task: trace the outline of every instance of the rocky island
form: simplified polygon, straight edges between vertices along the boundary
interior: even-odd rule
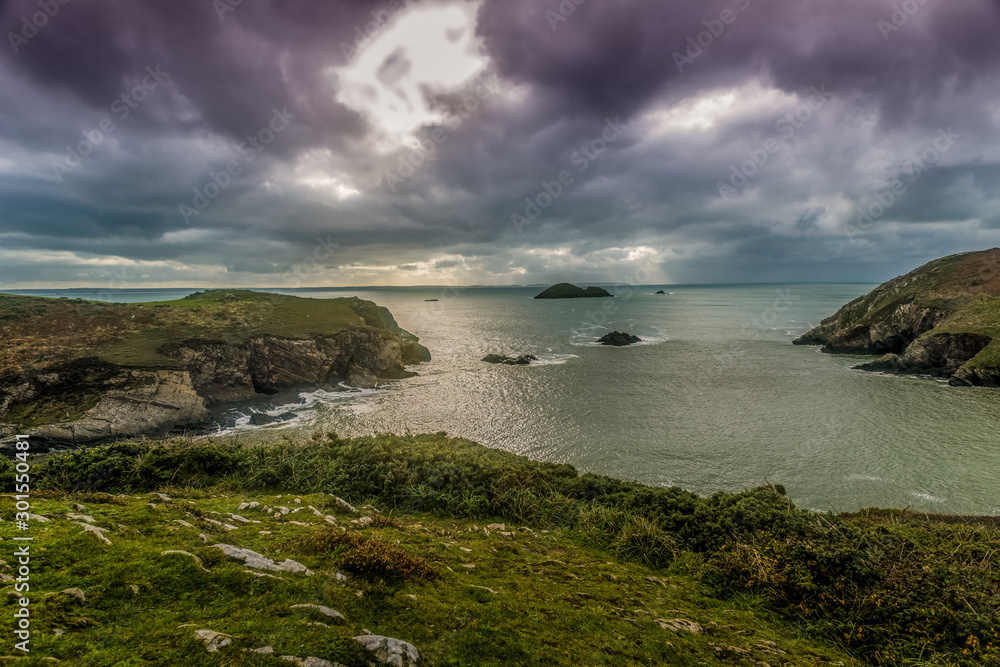
[[[595,341],[602,345],[621,347],[641,342],[641,339],[637,336],[623,332],[613,331]]]
[[[882,355],[879,359],[857,366],[863,370],[905,374],[922,374],[949,379],[950,385],[1000,387],[1000,247],[985,251],[964,253],[935,260],[905,275],[894,279],[846,305],[818,326],[794,341],[798,345],[819,345],[826,354]]]
[[[342,382],[353,387],[374,387],[379,379],[400,379],[413,374],[404,367],[430,358],[415,336],[401,329],[387,309],[357,298],[311,299],[242,290],[211,290],[171,302],[126,304],[0,295],[0,338],[6,343],[0,353],[0,438],[26,432],[40,443],[74,445],[135,436],[164,436],[173,430],[203,426],[215,409],[287,390],[332,387]]]
[[[538,299],[586,298],[613,297],[614,295],[599,287],[587,287],[586,289],[567,283],[559,283],[548,288],[533,298]]]

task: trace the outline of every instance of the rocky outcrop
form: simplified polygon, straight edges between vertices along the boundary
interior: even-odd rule
[[[936,260],[905,275],[894,279],[844,306],[839,311],[793,342],[797,345],[818,345],[826,354],[883,355],[878,359],[854,367],[862,370],[890,373],[927,375],[949,379],[952,385],[1000,387],[1000,338],[1000,248],[987,251],[961,254]]]
[[[490,354],[481,359],[482,361],[495,364],[512,365],[527,365],[534,361],[539,360],[534,355],[526,354],[520,355],[515,357],[511,356],[494,354]]]
[[[602,345],[615,346],[625,346],[641,342],[639,337],[626,333],[614,331],[603,336],[596,341]]]
[[[238,342],[194,338],[170,342],[159,347],[160,367],[130,367],[108,362],[97,357],[81,358],[32,371],[0,376],[0,438],[22,433],[35,436],[37,447],[70,446],[138,436],[161,437],[180,430],[204,426],[213,409],[291,390],[322,387],[333,388],[342,382],[354,387],[373,388],[385,379],[399,379],[415,375],[404,367],[431,357],[412,335],[399,328],[388,310],[358,299],[350,304],[362,323],[336,332],[299,339],[260,334]]]
[[[991,342],[991,338],[983,335],[971,334],[954,334],[944,333],[925,336],[914,341],[906,347],[903,354],[889,353],[875,361],[862,364],[854,367],[862,370],[903,374],[927,374],[936,377],[952,378],[960,368],[973,358]]]
[[[567,283],[559,283],[548,288],[533,298],[538,299],[586,298],[613,297],[614,295],[599,287],[587,287],[586,289]]]

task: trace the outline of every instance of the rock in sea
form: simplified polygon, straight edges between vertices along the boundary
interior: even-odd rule
[[[618,346],[624,346],[636,343],[641,342],[640,338],[631,334],[614,331],[600,338],[597,342],[603,345]]]

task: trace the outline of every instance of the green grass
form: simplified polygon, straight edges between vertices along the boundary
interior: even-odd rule
[[[373,304],[356,298],[312,299],[243,290],[213,290],[194,294],[178,301],[119,304],[7,295],[0,295],[0,337],[7,343],[0,352],[0,368],[9,375],[89,357],[124,366],[160,368],[178,368],[179,362],[162,353],[165,347],[187,340],[208,340],[239,344],[262,334],[292,339],[305,339],[334,334],[349,328],[396,328],[389,315]]]
[[[35,485],[51,492],[34,510],[58,518],[76,497],[111,500],[87,507],[115,544],[105,548],[57,520],[37,546],[67,554],[40,576],[42,591],[88,585],[97,591],[86,615],[101,623],[40,642],[58,658],[87,646],[89,664],[111,664],[147,642],[143,655],[191,651],[198,664],[257,664],[235,649],[209,658],[181,625],[189,622],[240,637],[236,649],[269,644],[300,657],[315,655],[353,665],[346,640],[364,628],[408,641],[421,648],[431,665],[523,665],[768,664],[1000,665],[999,519],[960,521],[881,510],[836,516],[797,510],[777,485],[703,498],[677,488],[656,488],[595,475],[580,475],[570,466],[536,462],[440,434],[346,439],[316,434],[311,440],[260,446],[228,441],[118,444],[53,458],[34,472]],[[341,533],[308,510],[276,519],[248,509],[239,514],[261,522],[214,534],[207,512],[235,512],[241,500],[296,507],[312,504],[324,513],[340,512],[329,494],[344,497],[372,516],[391,517],[361,529],[339,514]],[[321,574],[306,581],[249,579],[207,550],[198,533],[279,559],[291,557]],[[300,625],[287,608],[296,603],[324,604],[345,613],[348,623],[320,632]],[[211,573],[202,572],[179,556],[165,564],[159,551],[183,549],[202,557]],[[133,582],[145,593],[134,601],[135,616],[112,622]],[[657,618],[697,621],[700,635],[664,629]],[[165,490],[175,501],[149,509],[142,492]],[[359,575],[343,588],[329,578],[339,568]],[[509,536],[482,529],[491,523],[505,523]],[[170,524],[171,519],[186,519],[195,529]],[[14,527],[4,523],[0,535],[11,536]]]

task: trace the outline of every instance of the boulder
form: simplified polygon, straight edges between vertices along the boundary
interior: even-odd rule
[[[277,417],[271,416],[264,413],[256,413],[251,414],[249,424],[255,426],[261,426],[276,423],[282,421]]]
[[[413,645],[397,639],[376,635],[362,635],[353,638],[364,646],[374,657],[379,663],[391,665],[395,667],[414,667],[419,664],[420,656],[419,652]]]
[[[600,338],[597,342],[603,345],[618,346],[625,346],[636,343],[641,342],[640,338],[631,334],[613,331]]]
[[[536,356],[529,354],[524,354],[514,357],[505,355],[489,354],[481,360],[488,363],[510,365],[527,365],[531,363],[531,361],[538,361]]]
[[[347,372],[345,376],[345,384],[351,387],[362,389],[375,389],[378,385],[378,379],[371,371],[366,368],[358,366],[352,366]]]
[[[661,290],[658,291],[653,294],[658,295],[665,295],[666,293],[665,291]]]

